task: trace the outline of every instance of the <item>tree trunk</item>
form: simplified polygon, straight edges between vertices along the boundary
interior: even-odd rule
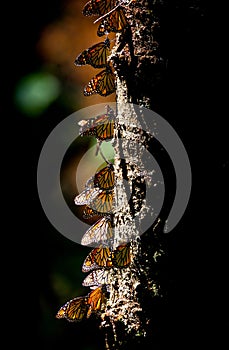
[[[139,220],[139,227],[133,219],[140,210],[146,213],[148,208],[144,208],[145,185],[148,175],[142,161],[144,149],[152,147],[160,152],[157,143],[149,133],[145,134],[141,131],[147,129],[141,114],[141,109],[136,111],[136,105],[152,109],[154,105],[154,95],[165,69],[165,61],[160,55],[160,22],[157,13],[157,8],[161,1],[149,1],[141,0],[131,2],[126,9],[126,15],[129,25],[124,33],[116,34],[116,44],[112,52],[110,59],[115,69],[117,82],[116,98],[117,104],[117,126],[114,144],[115,151],[116,199],[116,205],[124,208],[121,216],[119,210],[115,216],[115,234],[117,238],[117,245],[121,243],[120,237],[129,237],[133,262],[124,270],[115,270],[110,288],[110,294],[108,305],[102,325],[105,331],[106,349],[114,349],[137,348],[148,343],[150,338],[154,337],[153,323],[158,321],[154,316],[162,312],[160,306],[163,294],[163,278],[160,270],[162,265],[162,256],[166,256],[166,247],[162,233],[167,215],[168,207],[166,209],[166,213],[162,212],[151,229],[142,235],[140,228],[141,217]],[[132,193],[129,202],[126,193]],[[128,183],[125,183],[124,173]],[[168,170],[168,160],[166,164]]]
[[[142,130],[148,130],[140,109],[136,111],[135,105],[153,110],[158,113],[163,110],[163,102],[168,59],[166,52],[168,45],[165,29],[161,24],[169,15],[171,9],[176,9],[177,3],[168,5],[165,1],[159,0],[150,1],[145,0],[131,1],[125,11],[129,26],[123,33],[116,34],[116,44],[111,54],[110,59],[114,67],[117,81],[116,99],[117,103],[117,127],[114,145],[115,149],[116,198],[116,205],[126,204],[121,221],[119,212],[115,217],[115,230],[117,237],[123,236],[132,237],[131,246],[133,258],[133,263],[123,271],[116,271],[113,277],[107,311],[102,323],[105,333],[106,349],[136,349],[153,347],[160,350],[163,346],[161,342],[163,335],[162,326],[165,322],[168,304],[168,291],[169,287],[167,242],[164,232],[167,218],[172,205],[176,188],[176,183],[173,166],[168,154],[160,143],[149,133],[143,136]],[[156,221],[143,235],[133,219],[140,209],[144,211],[145,182],[147,181],[147,171],[144,172],[144,165],[142,161],[144,146],[152,153],[162,170],[166,187],[164,204]],[[129,202],[127,198],[119,195],[127,192],[134,193]],[[124,183],[124,172],[129,184]],[[187,0],[185,11],[189,8],[190,4]],[[124,164],[121,159],[125,159]]]

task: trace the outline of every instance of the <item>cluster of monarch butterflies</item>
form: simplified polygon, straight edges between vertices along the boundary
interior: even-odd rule
[[[105,68],[94,76],[84,88],[84,96],[90,96],[93,94],[98,94],[105,97],[115,92],[116,88],[115,75],[112,69],[110,62],[108,62],[108,57],[110,53],[110,41],[107,35],[111,32],[116,33],[121,32],[127,28],[128,24],[124,13],[124,9],[120,6],[126,1],[108,0],[90,0],[85,5],[83,9],[83,15],[88,16],[96,15],[100,17],[94,22],[100,21],[100,24],[97,30],[97,35],[100,37],[106,35],[106,39],[102,42],[97,43],[85,50],[76,57],[75,62],[76,67],[88,64],[95,68]]]
[[[106,161],[106,166],[97,172],[86,182],[84,190],[74,198],[75,205],[84,206],[83,218],[99,217],[100,218],[86,231],[81,240],[82,245],[94,247],[85,259],[82,266],[82,272],[89,273],[83,281],[82,285],[91,289],[88,295],[76,297],[63,305],[58,312],[56,318],[64,318],[70,321],[78,321],[89,318],[92,313],[100,314],[102,310],[104,310],[109,293],[109,286],[114,272],[114,268],[124,268],[130,265],[131,261],[131,251],[129,243],[120,245],[112,250],[113,231],[114,189],[115,183],[114,168],[112,163]],[[80,136],[95,136],[99,143],[113,138],[114,134],[114,112],[108,105],[106,113],[90,119],[86,121],[81,121]]]
[[[131,261],[130,249],[129,245],[122,245],[113,250],[107,247],[99,247],[92,250],[86,258],[83,264],[82,269],[83,272],[90,272],[83,281],[82,285],[86,287],[90,287],[91,291],[85,296],[80,296],[72,299],[65,303],[59,310],[55,316],[59,319],[64,318],[71,322],[78,321],[89,318],[92,313],[100,314],[105,308],[107,299],[109,298],[109,284],[111,283],[112,275],[110,271],[111,267],[124,267],[129,265]]]

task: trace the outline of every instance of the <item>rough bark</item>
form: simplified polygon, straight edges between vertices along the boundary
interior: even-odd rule
[[[139,115],[135,109],[134,104],[152,109],[154,103],[153,92],[156,88],[166,64],[160,55],[159,32],[160,25],[158,16],[154,12],[159,1],[148,2],[141,0],[131,2],[125,11],[129,26],[124,33],[116,34],[116,44],[112,52],[110,59],[113,64],[116,74],[117,82],[116,99],[117,103],[117,125],[114,143],[115,152],[116,196],[116,205],[124,207],[120,216],[120,209],[115,216],[115,234],[117,238],[117,246],[123,237],[128,237],[131,245],[132,264],[123,270],[114,269],[113,281],[110,286],[110,295],[102,326],[105,331],[106,349],[123,349],[131,347],[136,348],[144,343],[152,331],[152,317],[155,313],[156,308],[152,309],[152,305],[156,305],[163,295],[158,265],[160,257],[165,254],[165,246],[155,232],[163,229],[165,221],[159,217],[149,233],[142,234],[132,218],[140,211],[144,214],[149,208],[144,207],[145,183],[149,177],[142,162],[143,147],[149,148],[152,141],[152,135],[140,131],[147,129],[143,118],[140,122]],[[129,202],[126,193],[132,193]]]
[[[142,129],[147,130],[147,126],[135,111],[134,104],[148,108],[160,113],[163,90],[168,60],[166,49],[167,41],[164,28],[161,33],[161,22],[168,18],[171,9],[176,12],[177,8],[195,8],[195,3],[187,1],[184,6],[174,0],[173,4],[160,0],[149,1],[145,0],[130,1],[125,11],[129,26],[123,33],[116,34],[116,44],[113,49],[110,59],[114,67],[117,80],[116,100],[117,104],[117,127],[114,145],[116,154],[115,163],[115,170],[117,182],[116,193],[117,203],[119,203],[121,193],[125,193],[127,186],[124,182],[124,172],[128,183],[130,193],[136,191],[135,196],[129,201],[121,195],[122,204],[125,203],[125,209],[121,220],[119,214],[115,215],[116,234],[119,238],[123,233],[127,236],[132,236],[131,244],[133,263],[123,271],[115,271],[113,282],[111,286],[109,305],[102,325],[105,331],[106,349],[138,349],[152,346],[156,349],[161,348],[158,339],[162,334],[160,328],[166,317],[166,308],[168,304],[167,243],[164,233],[166,222],[174,197],[176,184],[173,166],[168,155],[156,139],[141,133]],[[149,230],[142,235],[131,219],[140,209],[144,209],[144,187],[147,176],[141,161],[142,155],[142,146],[152,151],[163,172],[165,186],[165,200],[158,218]],[[121,158],[125,158],[125,164],[120,167]],[[134,169],[132,165],[137,163],[138,167]],[[136,183],[132,182],[135,177]]]

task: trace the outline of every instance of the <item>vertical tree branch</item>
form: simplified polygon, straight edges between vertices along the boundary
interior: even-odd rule
[[[153,135],[143,135],[142,130],[148,127],[144,125],[143,112],[141,123],[134,104],[149,108],[154,105],[153,94],[164,68],[164,62],[160,56],[159,33],[159,18],[155,15],[154,10],[160,1],[152,1],[141,0],[131,2],[126,9],[126,15],[129,25],[125,32],[116,34],[116,44],[112,51],[111,60],[115,69],[117,81],[116,99],[117,103],[117,127],[114,142],[115,153],[116,197],[116,207],[122,207],[122,216],[119,209],[115,215],[115,235],[117,239],[117,245],[122,243],[122,238],[130,237],[132,261],[131,265],[123,270],[115,269],[110,287],[110,297],[102,325],[106,331],[106,349],[121,349],[142,344],[149,336],[152,318],[147,310],[147,303],[152,304],[152,300],[162,296],[159,282],[155,276],[156,266],[161,255],[165,254],[165,246],[157,236],[156,232],[162,231],[165,223],[159,217],[149,234],[145,233],[145,237],[141,237],[140,226],[142,217],[149,209],[144,204],[145,186],[148,176],[142,160],[145,147],[149,148]],[[138,227],[132,218],[141,210]],[[129,201],[126,194],[128,191],[134,194]],[[124,173],[120,169],[124,170],[128,184],[124,183]]]

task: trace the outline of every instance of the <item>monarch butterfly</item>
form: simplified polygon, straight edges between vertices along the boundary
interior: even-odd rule
[[[106,301],[106,296],[104,286],[102,286],[95,289],[86,296],[78,297],[72,299],[62,306],[57,313],[55,317],[59,319],[64,318],[71,322],[77,321],[80,321],[86,318],[89,318],[92,312],[100,311],[104,305]]]
[[[129,265],[131,261],[130,246],[131,245],[127,244],[125,245],[121,245],[116,248],[114,252],[114,266],[119,267],[124,267]]]
[[[89,317],[93,311],[94,312],[101,311],[106,302],[106,297],[105,290],[103,286],[102,286],[95,289],[88,294],[88,298],[87,302],[89,306],[88,312],[87,313],[87,317]]]
[[[107,191],[97,190],[100,191],[98,195],[95,197],[94,197],[87,203],[89,207],[90,207],[97,212],[104,214],[104,213],[108,214],[112,213],[115,209],[114,192],[113,190],[109,191]]]
[[[112,267],[112,254],[111,250],[107,247],[97,247],[99,248],[94,248],[88,255],[84,261],[83,264],[82,268],[82,272],[87,272],[97,268],[104,267],[108,268]]]
[[[83,136],[94,136],[98,139],[102,141],[104,140],[113,138],[114,134],[114,119],[115,117],[113,109],[108,106],[107,107],[107,113],[94,117],[96,118],[91,118],[83,124],[81,122],[80,135]]]
[[[107,57],[109,56],[110,50],[110,41],[107,37],[104,42],[101,42],[96,44],[85,50],[79,55],[77,57],[74,62],[76,66],[80,66],[88,64],[95,68],[99,68],[106,67],[107,65]]]
[[[113,138],[114,132],[114,124],[106,114],[105,115],[97,116],[100,117],[98,122],[96,119],[92,118],[85,124],[81,126],[80,131],[80,135],[83,136],[96,136],[96,138],[102,141],[104,140]]]
[[[105,97],[115,92],[116,86],[115,80],[115,76],[111,69],[110,65],[109,67],[107,67],[91,79],[88,84],[84,87],[84,95],[86,96],[90,96],[93,94],[98,94],[104,97]]]
[[[88,297],[77,297],[69,301],[64,305],[62,306],[56,315],[56,318],[60,319],[62,318],[66,318],[69,322],[80,321],[87,317],[87,313],[89,308],[88,301]]]
[[[97,188],[91,188],[93,189],[88,188],[90,189],[86,189],[74,198],[74,203],[77,205],[85,205],[85,204],[89,207],[95,212],[100,214],[101,215],[107,215],[113,212],[115,207],[114,202],[114,194],[113,190],[109,191],[103,191]]]
[[[93,271],[83,280],[82,285],[86,287],[90,287],[97,286],[106,285],[110,283],[110,275],[111,277],[109,270],[102,269],[98,269]]]
[[[101,192],[103,192],[97,188],[87,188],[78,195],[74,198],[74,203],[77,205],[81,205],[88,204]]]
[[[109,268],[114,267],[127,267],[130,263],[131,261],[130,246],[129,244],[125,245],[121,245],[117,247],[114,251],[107,247],[103,247],[95,248],[90,252],[84,261],[82,268],[82,272],[87,272],[93,270],[98,269],[101,267]]]
[[[106,167],[97,172],[94,177],[94,186],[97,187],[98,187],[103,190],[109,190],[113,189],[114,185],[114,168],[112,164],[110,162]]]
[[[82,11],[84,16],[100,15],[98,16],[100,16],[107,13],[113,9],[111,8],[114,8],[117,2],[117,0],[89,0],[84,6],[83,11]]]
[[[83,236],[81,240],[81,244],[86,246],[93,245],[98,245],[107,244],[107,242],[113,237],[112,224],[111,219],[109,216],[101,219],[97,221],[94,225],[89,228]]]
[[[86,189],[90,189],[94,187],[99,187],[99,189],[108,191],[114,188],[114,168],[112,163],[109,163],[106,159],[107,165],[107,166],[96,172],[96,174],[88,179],[85,186]]]
[[[117,9],[111,13],[103,19],[102,20],[99,26],[97,31],[97,35],[100,37],[111,32],[120,32],[124,30],[127,26],[128,24],[124,13],[122,9]]]
[[[95,137],[100,140],[103,141],[103,140],[112,139],[114,135],[114,122],[109,121],[106,123],[104,123],[97,126],[95,130]]]

